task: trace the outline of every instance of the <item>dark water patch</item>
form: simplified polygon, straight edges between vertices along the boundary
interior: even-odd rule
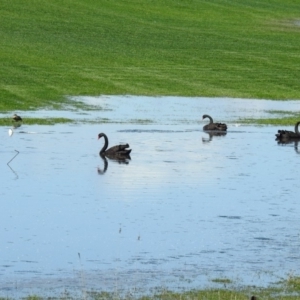
[[[39,271],[31,270],[17,270],[15,271],[14,272],[14,273],[19,274],[31,275],[32,274],[43,274]]]
[[[233,219],[241,219],[241,217],[239,216],[219,216],[219,218]]]
[[[255,237],[253,238],[259,240],[264,241],[271,241],[274,239],[263,237]]]
[[[130,133],[175,133],[182,132],[186,132],[188,131],[180,130],[176,130],[178,131],[172,130],[164,130],[152,129],[146,130],[148,129],[129,129],[125,130],[118,130],[119,132]],[[191,131],[190,129],[189,132]],[[200,130],[195,130],[198,131]]]

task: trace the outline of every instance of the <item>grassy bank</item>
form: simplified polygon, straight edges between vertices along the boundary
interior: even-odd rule
[[[45,299],[62,300],[84,299],[95,300],[133,300],[131,299],[140,300],[249,300],[253,297],[252,299],[261,300],[296,300],[300,299],[300,277],[290,277],[288,279],[278,283],[271,287],[265,288],[250,287],[237,289],[229,288],[194,290],[182,292],[174,292],[163,289],[159,289],[151,295],[147,295],[141,296],[133,290],[126,295],[122,295],[117,292],[103,292],[82,290],[82,296],[78,295],[74,297],[72,294],[66,291],[60,296],[52,296],[54,297],[45,296],[31,295],[21,298],[25,300],[41,300]],[[0,298],[0,300],[9,300],[14,298],[9,298]]]
[[[0,111],[25,110],[48,106],[58,108],[66,101],[65,95],[89,95],[112,94],[209,96],[219,96],[276,99],[300,99],[299,78],[300,50],[300,2],[296,0],[263,0],[259,1],[245,0],[182,1],[166,0],[143,1],[139,0],[124,1],[88,0],[41,0],[15,1],[3,0],[0,3],[0,62]]]

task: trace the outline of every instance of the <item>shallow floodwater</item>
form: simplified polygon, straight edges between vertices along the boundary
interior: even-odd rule
[[[142,97],[137,109],[138,97],[101,97],[92,100],[107,110],[97,112],[93,111],[82,112],[86,119],[107,118],[117,120],[108,124],[71,124],[51,126],[26,126],[26,121],[9,136],[7,127],[2,127],[1,140],[1,201],[0,296],[15,297],[36,293],[48,296],[65,292],[82,293],[88,290],[140,293],[151,292],[153,288],[186,289],[213,286],[213,279],[229,278],[239,284],[266,285],[290,274],[299,275],[300,216],[299,193],[300,150],[296,144],[278,145],[274,138],[278,128],[273,126],[244,126],[236,122],[228,123],[228,133],[223,136],[210,136],[202,130],[201,114],[209,113],[218,121],[237,120],[237,116],[254,117],[266,114],[266,110],[280,110],[280,104],[288,110],[297,109],[297,102],[267,102],[267,107],[254,101],[233,100],[239,105],[233,105],[231,99],[198,99],[178,98],[167,106],[163,98],[146,100]],[[120,162],[101,158],[98,153],[104,142],[96,137],[101,131],[107,134],[111,145],[119,143],[129,143],[132,149],[131,160]],[[140,119],[148,119],[145,125],[140,124]],[[152,112],[148,100],[153,104]]]

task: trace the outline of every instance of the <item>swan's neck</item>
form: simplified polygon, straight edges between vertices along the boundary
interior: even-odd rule
[[[100,154],[105,152],[108,146],[108,139],[106,135],[103,135],[104,139],[104,145],[100,151]]]
[[[208,115],[205,117],[209,118],[211,124],[212,122],[213,124],[213,120],[211,116]]]
[[[298,127],[299,127],[300,122],[297,122],[295,125],[295,133],[300,134]]]

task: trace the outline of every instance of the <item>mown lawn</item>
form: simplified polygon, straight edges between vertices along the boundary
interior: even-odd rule
[[[275,99],[300,99],[300,14],[300,2],[296,0],[234,0],[230,1],[218,0],[203,1],[199,0],[176,1],[172,0],[114,0],[29,0],[25,2],[20,0],[1,0],[0,5],[0,107],[0,111],[36,109],[42,107],[60,108],[67,100],[66,96],[71,95],[129,94],[140,95],[217,96]]]

